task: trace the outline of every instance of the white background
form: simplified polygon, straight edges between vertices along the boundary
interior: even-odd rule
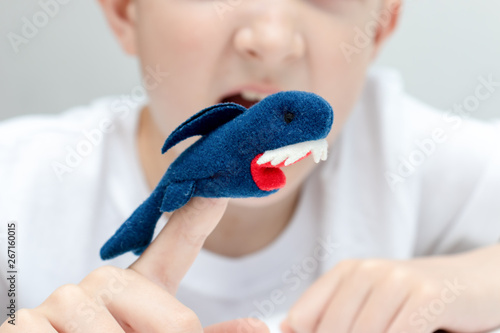
[[[72,106],[87,103],[94,98],[109,94],[128,93],[140,82],[137,64],[134,59],[123,54],[106,23],[96,0],[69,0],[60,9],[27,45],[20,45],[19,53],[15,53],[7,37],[8,32],[20,34],[23,23],[22,18],[26,17],[32,21],[33,16],[41,10],[38,0],[3,0],[0,5],[0,120],[17,115],[32,113],[58,113]],[[402,72],[409,92],[424,101],[444,110],[451,109],[455,103],[462,103],[465,98],[473,94],[478,83],[477,77],[491,75],[500,83],[500,1],[490,0],[405,0],[402,20],[395,35],[388,43],[376,63],[393,66]],[[500,89],[489,99],[482,103],[474,115],[481,118],[500,117]]]

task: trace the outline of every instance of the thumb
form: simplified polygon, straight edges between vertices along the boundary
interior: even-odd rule
[[[204,333],[270,333],[270,331],[266,324],[260,320],[255,318],[242,318],[234,320],[227,321],[208,326],[204,328]]]

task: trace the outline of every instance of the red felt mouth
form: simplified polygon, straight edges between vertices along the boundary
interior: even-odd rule
[[[244,98],[243,98],[241,94],[237,94],[235,95],[229,96],[223,99],[222,99],[221,103],[231,102],[239,104],[246,108],[249,108],[257,103],[259,101],[250,101]]]
[[[279,189],[285,186],[286,182],[286,178],[283,172],[280,168],[284,167],[285,161],[275,166],[269,162],[259,165],[256,161],[264,154],[259,154],[252,160],[251,165],[251,171],[252,177],[254,181],[260,190],[266,191],[270,191],[274,190]],[[309,151],[305,156],[290,165],[292,165],[305,158],[311,154]]]

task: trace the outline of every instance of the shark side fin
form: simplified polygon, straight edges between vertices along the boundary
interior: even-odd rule
[[[244,107],[235,103],[220,103],[204,109],[191,117],[174,130],[166,140],[162,149],[162,153],[164,153],[180,142],[190,137],[198,135],[204,135],[208,134],[214,130],[232,120],[248,110]]]
[[[161,206],[160,210],[163,212],[170,212],[180,208],[186,204],[190,199],[195,189],[195,181],[184,181],[186,182],[173,183],[169,184],[165,192]],[[149,243],[132,251],[137,255],[141,255],[149,245]]]
[[[190,200],[194,193],[195,189],[195,181],[194,180],[190,181],[186,181],[175,183],[169,184],[166,190],[161,207],[161,212],[171,212],[178,209],[182,207]]]

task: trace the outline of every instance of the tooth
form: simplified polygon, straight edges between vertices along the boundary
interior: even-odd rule
[[[261,100],[267,97],[270,94],[262,93],[255,93],[255,96],[260,100]]]
[[[319,161],[319,157],[317,149],[313,148],[312,153],[315,164],[316,163],[320,162]]]
[[[253,92],[254,91],[242,91],[241,94],[243,98],[248,100],[251,101],[259,101],[267,97],[269,94]]]
[[[318,163],[322,160],[327,160],[328,144],[325,138],[321,140],[303,142],[279,148],[271,151],[267,151],[258,159],[257,163],[260,165],[269,162],[274,166],[275,166],[285,161],[284,165],[287,166],[296,162],[311,152],[316,163]]]
[[[312,147],[313,145],[312,151],[314,159],[314,160],[317,164],[321,160],[326,160],[327,155],[328,142],[324,139],[320,140],[318,140],[311,143]]]
[[[270,152],[266,152],[257,160],[257,164],[262,165],[260,164],[264,164],[270,161],[274,158],[273,154]]]
[[[255,93],[248,91],[242,91],[241,94],[243,98],[250,101],[254,101],[258,100],[258,98]]]
[[[289,165],[294,163],[305,156],[305,155],[311,150],[306,147],[302,147],[302,150],[292,151],[289,158],[285,163],[285,165]]]
[[[322,152],[321,160],[322,159],[324,161],[328,160],[327,159],[328,151],[327,146],[325,146]]]
[[[274,158],[271,162],[272,165],[275,166],[279,164],[289,157],[285,154],[281,155],[279,155]]]
[[[285,161],[284,165],[287,166],[294,163],[296,160],[295,158],[291,157],[290,157]]]
[[[302,156],[292,155],[286,160],[285,165],[286,166],[287,166],[294,163],[298,161]]]
[[[319,163],[322,158],[322,153],[323,149],[319,147],[316,147],[314,151],[314,157],[315,163]]]
[[[290,157],[286,160],[285,165],[286,166],[287,166],[294,163],[300,159],[300,157],[296,158],[298,157]]]

